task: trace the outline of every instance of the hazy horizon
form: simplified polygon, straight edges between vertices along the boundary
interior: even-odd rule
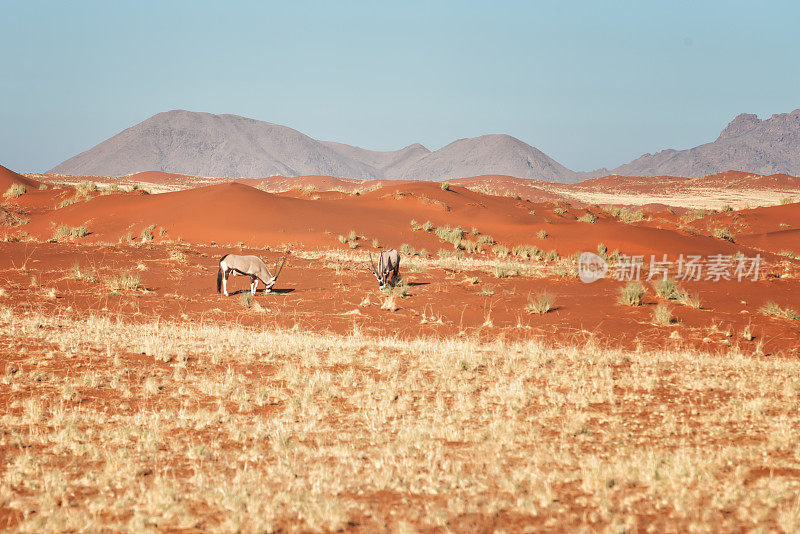
[[[377,150],[395,150],[418,142],[433,151],[457,139],[488,134],[509,134],[537,148],[574,171],[616,167],[646,153],[668,148],[683,149],[709,142],[739,113],[755,113],[762,119],[799,108],[800,73],[794,69],[800,45],[794,26],[800,7],[782,2],[763,7],[743,3],[644,5],[633,3],[498,3],[478,5],[412,3],[389,7],[365,3],[239,4],[234,8],[210,2],[112,4],[89,2],[78,4],[4,2],[3,75],[0,85],[0,164],[21,172],[43,171],[160,112],[177,109],[236,115],[288,126],[312,137]]]

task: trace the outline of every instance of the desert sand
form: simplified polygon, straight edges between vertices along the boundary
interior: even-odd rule
[[[796,436],[800,329],[800,186],[796,177],[728,173],[695,179],[605,177],[568,186],[494,175],[449,182],[364,181],[318,176],[231,181],[149,172],[118,179],[18,174],[1,167],[0,190],[24,185],[26,193],[2,198],[7,220],[0,228],[0,329],[4,373],[0,524],[25,530],[48,530],[110,528],[289,530],[496,530],[595,528],[686,529],[716,523],[732,531],[754,526],[750,510],[765,526],[791,528],[800,470]],[[273,292],[249,298],[247,278],[231,278],[227,299],[215,289],[219,257],[229,253],[260,255],[270,265],[285,255],[288,262]],[[669,276],[675,280],[678,257],[700,256],[706,263],[699,280],[677,280],[673,290],[647,279],[651,258],[671,260]],[[401,251],[401,283],[382,293],[367,269],[369,257],[391,247]],[[586,284],[578,277],[578,256],[585,251],[605,257],[611,267],[605,278]],[[626,257],[642,256],[642,293],[635,305],[624,304]],[[759,257],[759,271],[737,279],[737,261]],[[727,257],[725,272],[714,278],[707,261]]]

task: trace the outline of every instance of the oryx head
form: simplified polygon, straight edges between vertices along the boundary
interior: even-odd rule
[[[382,290],[386,287],[387,283],[388,283],[391,272],[387,267],[383,261],[383,252],[379,257],[379,264],[377,268],[374,262],[371,253],[369,253],[371,266],[369,268],[370,270],[377,280],[379,285],[379,289]]]
[[[276,262],[274,270],[270,271],[267,266],[268,279],[262,280],[265,285],[265,292],[269,293],[276,282],[285,263],[286,257],[284,256],[283,258],[279,258]],[[280,267],[277,265],[280,261]]]

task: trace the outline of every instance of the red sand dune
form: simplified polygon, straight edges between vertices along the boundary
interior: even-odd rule
[[[752,228],[773,231],[770,225],[785,220],[793,225],[788,231],[763,237],[771,246],[767,247],[753,235],[750,242],[741,234],[736,243],[684,231],[666,216],[625,225],[597,207],[583,207],[562,200],[539,202],[486,194],[451,183],[449,192],[432,182],[393,182],[359,195],[294,190],[279,194],[268,193],[240,183],[228,183],[162,194],[123,193],[102,195],[59,209],[31,211],[29,224],[5,231],[25,231],[43,241],[51,237],[56,225],[87,226],[91,234],[77,241],[36,245],[37,279],[65,291],[64,302],[78,310],[121,307],[125,298],[93,290],[63,274],[76,261],[104,266],[103,276],[144,265],[142,276],[149,293],[136,296],[135,310],[154,315],[204,317],[219,307],[220,317],[239,316],[237,299],[223,299],[213,290],[217,257],[225,252],[245,248],[274,262],[278,249],[350,249],[336,237],[354,230],[361,237],[356,253],[365,259],[376,238],[380,246],[400,248],[404,243],[435,256],[440,249],[452,251],[454,247],[431,232],[412,229],[411,221],[465,228],[469,240],[472,227],[510,249],[522,243],[567,256],[583,251],[596,251],[599,244],[628,255],[643,255],[647,265],[650,253],[674,261],[681,254],[756,254],[754,247],[775,251],[777,239],[797,239],[797,205],[734,212]],[[587,341],[598,335],[605,343],[625,346],[678,344],[670,336],[674,327],[687,343],[710,343],[709,350],[731,340],[724,332],[751,328],[770,350],[792,350],[796,346],[797,326],[757,313],[768,299],[790,307],[797,294],[796,278],[779,278],[783,273],[796,271],[800,262],[762,252],[766,262],[760,282],[690,282],[685,288],[702,294],[702,309],[672,304],[679,324],[668,327],[653,326],[652,309],[659,300],[649,288],[645,306],[632,308],[615,302],[623,282],[607,279],[587,286],[571,275],[555,276],[552,262],[535,276],[497,278],[490,267],[469,271],[469,262],[458,272],[434,266],[422,271],[403,271],[412,284],[410,297],[402,300],[398,312],[384,312],[379,305],[360,306],[365,296],[375,293],[374,280],[357,265],[345,262],[335,269],[318,260],[293,257],[280,283],[293,291],[269,301],[269,319],[319,330],[350,331],[354,326],[377,333],[451,335],[469,327],[480,333],[489,312],[496,328],[486,335],[531,336],[568,342]],[[21,290],[30,282],[14,267],[24,261],[27,243],[0,244],[13,258],[0,258],[0,266]],[[545,290],[557,295],[557,311],[535,318],[524,312],[529,296]],[[129,233],[136,236],[149,225],[155,225],[155,245],[146,247],[106,246]],[[433,310],[444,319],[439,325],[419,322],[425,311]],[[186,263],[172,261],[166,251],[176,248],[188,255]],[[26,202],[48,194],[71,195],[71,191],[35,191]],[[495,258],[487,246],[472,258]],[[593,223],[578,220],[589,211],[598,217]],[[479,284],[464,283],[467,276],[479,278]],[[43,297],[35,305],[56,306]],[[528,331],[517,326],[521,321],[532,326]],[[170,295],[183,295],[178,305]],[[194,245],[177,244],[178,237]],[[24,293],[30,301],[39,293]],[[705,233],[708,220],[698,226]],[[480,294],[487,288],[491,297]]]
[[[14,184],[20,184],[25,186],[29,190],[34,189],[38,189],[40,183],[34,180],[21,175],[1,165],[0,166],[0,193],[3,193]]]
[[[469,232],[473,227],[509,248],[519,244],[535,245],[544,250],[556,250],[563,256],[597,248],[599,243],[628,254],[732,254],[741,248],[728,241],[678,232],[673,229],[624,224],[595,209],[599,219],[593,224],[576,220],[588,210],[574,207],[556,209],[557,203],[538,203],[488,195],[457,186],[446,192],[436,183],[414,182],[379,189],[357,196],[314,200],[264,192],[242,184],[231,183],[156,195],[119,195],[101,196],[35,217],[25,228],[30,234],[43,238],[51,236],[53,228],[61,224],[87,226],[92,233],[88,241],[115,241],[130,232],[136,235],[151,224],[165,229],[169,239],[181,238],[190,242],[244,243],[257,247],[294,243],[299,247],[340,246],[335,236],[353,231],[370,239],[376,238],[382,245],[396,247],[403,243],[435,253],[440,248],[448,249],[453,246],[441,240],[432,232],[414,231],[409,223],[413,218],[420,224],[429,220],[436,226],[460,226]],[[542,229],[548,237],[537,237]]]
[[[451,183],[474,189],[482,190],[492,194],[510,196],[518,196],[524,199],[536,202],[565,199],[564,195],[552,191],[554,184],[538,180],[524,179],[503,175],[484,175],[473,177],[463,178],[449,181]]]

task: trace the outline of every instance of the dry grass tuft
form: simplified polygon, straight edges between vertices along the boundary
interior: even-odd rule
[[[130,272],[125,272],[109,278],[105,281],[106,285],[110,290],[115,292],[124,291],[135,291],[141,288],[141,280],[138,274]]]
[[[24,194],[27,193],[27,189],[24,185],[20,184],[12,184],[5,192],[3,196],[7,199],[14,199],[18,198]]]
[[[53,235],[52,240],[58,242],[68,239],[75,240],[84,237],[89,234],[88,229],[84,226],[73,227],[62,225],[57,227]]]
[[[549,293],[543,292],[532,298],[529,298],[526,310],[528,313],[545,314],[552,310],[554,299]]]
[[[627,283],[624,287],[620,288],[620,294],[618,299],[619,303],[628,306],[641,306],[645,292],[644,286],[640,283],[636,281],[632,281]]]

